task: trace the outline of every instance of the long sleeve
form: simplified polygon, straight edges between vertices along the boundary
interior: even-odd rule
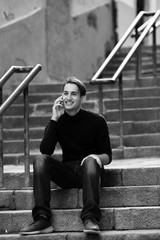
[[[41,142],[40,147],[40,152],[43,154],[52,155],[55,149],[55,148],[57,141],[56,126],[57,122],[52,120],[50,120],[50,121],[46,127],[45,129],[44,136]]]
[[[112,153],[110,141],[108,126],[106,121],[102,116],[99,120],[99,124],[97,124],[97,150],[99,154],[102,153],[106,153],[109,157],[110,163],[112,160]]]

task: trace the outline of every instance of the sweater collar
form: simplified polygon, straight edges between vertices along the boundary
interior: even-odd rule
[[[73,116],[69,115],[66,111],[64,114],[64,116],[66,120],[75,121],[81,118],[83,115],[84,110],[82,109],[80,109],[78,113]]]

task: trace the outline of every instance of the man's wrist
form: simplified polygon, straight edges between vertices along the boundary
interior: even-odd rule
[[[57,118],[54,116],[53,117],[52,115],[51,120],[57,121],[59,119]]]

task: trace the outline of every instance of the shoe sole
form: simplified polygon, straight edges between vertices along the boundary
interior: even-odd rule
[[[100,234],[100,231],[98,230],[84,230],[84,233],[91,234]]]
[[[53,231],[53,227],[51,226],[45,229],[36,231],[28,232],[20,232],[21,235],[30,235],[43,234],[52,233]]]

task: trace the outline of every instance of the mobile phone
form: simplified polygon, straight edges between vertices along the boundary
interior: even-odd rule
[[[64,109],[64,105],[63,96],[61,96],[60,103]]]

